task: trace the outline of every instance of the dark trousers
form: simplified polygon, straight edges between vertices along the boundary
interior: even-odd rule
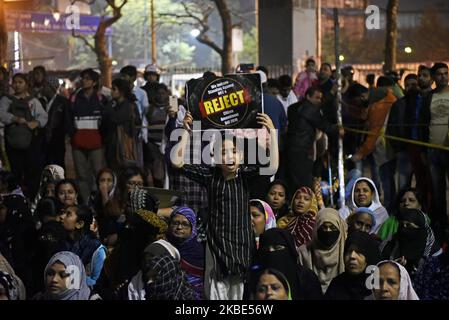
[[[305,149],[303,152],[289,152],[287,158],[287,172],[286,172],[288,187],[289,187],[288,194],[293,195],[300,187],[307,186],[313,190],[313,173],[314,161],[310,159]]]
[[[11,168],[11,170],[17,179],[19,184],[20,185],[25,187],[24,193],[29,199],[33,199],[37,194],[39,187],[40,179],[42,172],[43,155],[42,150],[42,144],[40,139],[34,138],[30,146],[26,149],[17,149],[5,142],[5,147]]]
[[[65,141],[63,140],[61,141],[53,141],[44,145],[45,155],[44,166],[51,165],[56,165],[61,166],[65,171],[65,152],[66,150],[65,145]]]

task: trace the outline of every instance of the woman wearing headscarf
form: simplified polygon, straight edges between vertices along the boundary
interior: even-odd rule
[[[398,194],[395,210],[386,221],[385,221],[377,234],[382,240],[391,240],[392,238],[397,232],[399,226],[398,217],[403,210],[408,209],[417,209],[425,212],[424,204],[424,200],[421,194],[414,188],[408,188],[401,190]],[[430,220],[426,214],[426,218],[430,223]]]
[[[10,294],[9,300],[25,300],[27,292],[23,283],[21,279],[16,275],[14,270],[4,256],[0,252],[0,278],[2,277],[1,274],[7,275],[8,279],[0,280],[0,284],[7,280],[14,288],[12,288],[14,292],[9,292],[6,294]],[[11,298],[11,295],[15,296],[15,299]],[[5,289],[9,291],[8,287]]]
[[[428,258],[432,256],[437,256],[443,252],[436,241],[432,230],[424,213],[417,209],[403,209],[400,213],[398,217],[399,224],[398,231],[391,241],[387,241],[382,244],[382,257],[385,259],[398,260],[407,270],[411,276],[413,278],[421,264]]]
[[[339,212],[342,219],[346,220],[351,213],[356,211],[358,208],[365,207],[369,209],[373,212],[376,221],[375,225],[370,233],[377,233],[381,227],[383,223],[387,220],[389,216],[387,210],[383,206],[380,201],[379,193],[374,183],[371,179],[365,177],[361,177],[356,180],[353,186],[351,194],[350,199],[347,199],[347,208],[346,206],[340,209]]]
[[[32,204],[32,212],[34,213],[38,203],[42,198],[47,197],[55,197],[56,193],[55,192],[56,184],[61,180],[65,179],[65,172],[63,168],[57,165],[47,165],[43,170],[41,177],[39,189],[38,193]]]
[[[251,221],[253,229],[256,239],[256,248],[258,248],[260,235],[267,230],[271,229],[276,227],[276,219],[273,211],[269,205],[265,202],[261,200],[257,199],[250,200],[250,205]]]
[[[115,174],[110,168],[104,168],[98,172],[96,179],[97,191],[93,191],[89,199],[89,207],[91,207],[95,217],[98,217],[98,219],[102,219],[104,216],[103,209],[107,202],[112,199],[114,193],[117,186],[117,178]]]
[[[277,220],[288,214],[289,211],[287,186],[286,183],[281,180],[275,180],[269,184],[266,197],[267,202],[273,210],[273,211]]]
[[[19,297],[18,284],[16,279],[12,276],[0,270],[0,301],[3,300],[20,300]]]
[[[298,248],[302,245],[308,243],[312,237],[312,232],[315,225],[315,220],[318,209],[317,199],[313,191],[307,187],[302,187],[296,191],[292,199],[291,208],[291,212],[278,221],[278,228],[286,228],[292,235],[294,239],[296,247]]]
[[[154,241],[165,238],[168,226],[166,222],[155,213],[158,209],[158,201],[155,197],[151,196],[147,190],[137,188],[131,191],[130,198],[131,213],[127,214],[125,224],[118,237],[118,241],[112,252],[106,260],[100,278],[97,282],[96,290],[100,292],[100,295],[106,299],[115,299],[115,294],[118,288],[138,273],[142,254],[147,246]]]
[[[262,271],[259,276],[255,287],[253,291],[253,296],[255,300],[292,300],[290,287],[289,283],[283,274],[277,270],[268,268]]]
[[[161,256],[156,256],[148,260],[144,267],[143,278],[145,285],[145,300],[198,300],[198,295],[188,282],[180,266],[179,262],[170,255],[163,255]]]
[[[332,280],[326,292],[325,299],[330,300],[362,300],[372,292],[367,287],[367,280],[370,275],[370,272],[367,273],[367,267],[376,265],[380,260],[379,242],[374,237],[363,231],[355,231],[348,236],[345,245],[344,257],[345,263],[345,271]]]
[[[182,270],[186,273],[187,280],[195,289],[200,296],[203,292],[204,270],[205,248],[202,243],[198,242],[197,235],[196,216],[193,210],[187,207],[176,207],[173,211],[170,217],[169,226],[167,234],[167,240],[178,249],[182,260],[180,262]]]
[[[374,227],[376,223],[375,216],[373,212],[369,209],[365,207],[359,208],[347,218],[348,230],[348,235],[356,231],[361,231],[369,234]]]
[[[256,254],[255,263],[252,267],[247,289],[252,291],[258,280],[257,276],[260,271],[267,268],[275,269],[283,274],[290,285],[291,294],[292,300],[318,300],[322,298],[320,284],[315,274],[310,270],[298,264],[298,253],[291,235],[287,230],[276,228],[268,230],[261,235],[259,248]]]
[[[414,289],[409,274],[405,268],[397,262],[389,260],[378,262],[377,266],[378,268],[374,274],[372,294],[365,299],[367,300],[420,300]],[[378,278],[376,281],[376,274]]]
[[[343,272],[345,267],[344,262],[344,246],[347,234],[347,227],[346,222],[341,219],[337,211],[331,208],[326,208],[318,211],[315,227],[313,231],[312,239],[309,243],[304,245],[299,248],[299,259],[301,264],[315,272],[321,284],[323,294],[325,293],[332,279]]]
[[[56,254],[51,258],[46,267],[44,273],[44,278],[45,288],[44,292],[37,294],[34,299],[37,300],[90,300],[91,292],[86,282],[86,275],[83,263],[76,254],[67,251],[63,251]]]
[[[418,270],[413,280],[413,287],[421,300],[449,300],[449,251],[445,250],[441,255],[434,257],[429,257],[421,266]],[[449,229],[446,232],[446,243],[449,243]]]

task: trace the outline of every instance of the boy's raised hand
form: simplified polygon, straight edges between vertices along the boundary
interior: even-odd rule
[[[187,131],[191,132],[191,127],[193,123],[193,118],[190,112],[188,111],[187,111],[184,118],[183,122],[183,126]]]
[[[257,123],[263,126],[267,129],[269,130],[271,129],[275,129],[275,128],[271,119],[267,114],[263,113],[258,113],[257,116]]]

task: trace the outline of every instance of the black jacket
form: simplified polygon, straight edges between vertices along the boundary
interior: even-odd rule
[[[49,144],[54,144],[58,142],[64,143],[65,136],[67,131],[66,128],[66,114],[70,106],[69,100],[63,96],[57,95],[53,101],[51,105],[47,106],[48,117],[48,121],[45,130],[45,142]]]
[[[338,129],[337,125],[331,125],[322,114],[320,108],[314,105],[307,100],[296,103],[290,106],[288,110],[287,148],[288,152],[301,152],[308,151],[313,148],[316,135],[316,128],[326,133],[328,136],[337,131]]]
[[[354,276],[344,272],[333,279],[330,284],[326,292],[324,299],[327,300],[363,300],[372,293],[366,286],[366,281],[369,275],[369,274],[362,273],[361,275]]]

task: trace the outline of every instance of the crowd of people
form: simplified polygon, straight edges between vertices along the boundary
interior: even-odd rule
[[[193,118],[186,103],[187,97],[179,97],[177,106],[170,103],[170,89],[160,81],[160,70],[152,64],[144,69],[145,86],[137,86],[137,68],[125,65],[113,79],[111,88],[103,87],[100,73],[92,69],[82,70],[77,87],[69,93],[62,91],[60,82],[39,65],[30,74],[16,73],[10,78],[7,70],[0,70],[1,171],[0,176],[0,300],[363,300],[449,300],[449,235],[446,199],[446,179],[449,175],[449,103],[448,66],[439,62],[406,75],[402,85],[396,73],[386,72],[375,80],[371,74],[368,78],[369,88],[354,80],[354,69],[349,65],[341,71],[343,125],[338,125],[337,76],[330,63],[322,63],[319,69],[313,59],[308,59],[304,70],[293,81],[290,74],[271,79],[269,70],[261,65],[257,68],[262,84],[263,111],[257,114],[257,123],[267,134],[266,152],[270,153],[272,176],[260,175],[260,165],[246,164],[245,150],[239,149],[238,136],[226,136],[222,143],[213,146],[214,165],[192,164],[186,159],[192,138]],[[344,141],[345,169],[345,202],[338,200],[337,158],[339,137]],[[155,187],[178,191],[176,199],[168,204],[159,199]],[[69,143],[76,179],[69,179],[66,164]],[[175,129],[183,131],[178,142],[169,139]],[[218,76],[208,71],[203,77],[211,80]],[[384,135],[403,138],[399,140],[386,139]],[[425,146],[413,142],[427,142]]]

